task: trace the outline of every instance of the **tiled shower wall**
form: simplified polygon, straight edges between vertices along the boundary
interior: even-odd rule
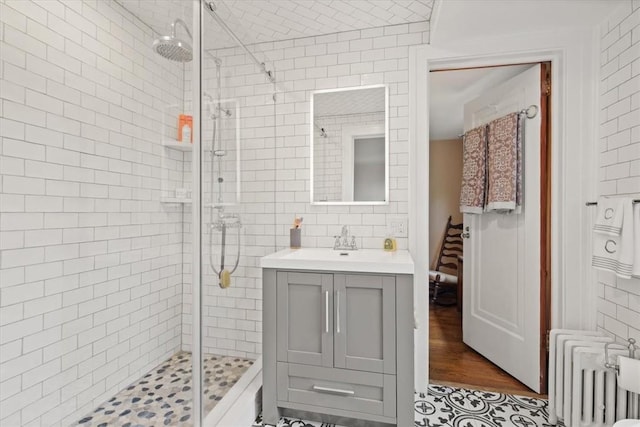
[[[258,358],[261,352],[261,312],[262,303],[260,258],[274,251],[275,141],[273,87],[259,71],[255,64],[239,49],[231,48],[209,51],[222,61],[221,75],[222,97],[238,107],[232,111],[232,116],[224,119],[222,143],[216,142],[217,149],[224,149],[228,153],[220,159],[225,177],[234,176],[236,155],[241,159],[240,174],[241,186],[240,203],[228,203],[235,201],[235,179],[226,179],[222,184],[223,200],[227,204],[222,212],[225,216],[238,214],[242,223],[240,262],[231,279],[231,287],[222,290],[218,285],[218,280],[210,265],[211,260],[219,271],[222,235],[218,229],[211,233],[213,244],[210,244],[209,226],[211,212],[215,223],[219,212],[205,202],[211,199],[211,154],[205,150],[202,160],[203,179],[202,188],[205,205],[203,217],[202,297],[202,345],[205,353]],[[185,233],[184,259],[185,267],[183,297],[183,349],[190,350],[192,324],[191,250],[191,234]],[[216,67],[213,61],[206,55],[203,67],[203,90],[217,97]],[[232,270],[237,256],[237,229],[230,228],[227,232],[225,251],[225,268]],[[208,114],[203,119],[203,147],[211,146],[213,121]],[[240,138],[240,153],[235,152],[235,139],[224,136],[233,134],[236,118],[240,119],[237,126]],[[214,169],[213,200],[217,200],[219,187],[216,181],[218,176],[218,158]],[[185,230],[189,227],[187,220]]]
[[[170,175],[181,174],[182,156],[167,153],[160,143],[166,105],[183,102],[183,68],[152,53],[153,32],[114,1],[41,1],[9,0],[0,2],[2,65],[2,92],[0,168],[1,172],[0,299],[0,425],[67,425],[180,348],[183,208],[160,204],[162,167],[171,168]]]
[[[640,197],[640,2],[636,0],[628,0],[621,6],[601,25],[600,116],[599,194],[609,196],[625,196]],[[640,341],[640,279],[634,278],[628,280],[617,278],[612,274],[598,272],[598,310],[597,323],[599,328],[623,340],[632,337]]]

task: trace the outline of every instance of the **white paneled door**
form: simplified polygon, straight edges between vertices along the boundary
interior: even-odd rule
[[[525,129],[523,165],[523,205],[521,214],[507,214],[489,213],[464,215],[464,226],[469,238],[464,239],[463,341],[468,345],[536,392],[540,391],[540,199],[540,113],[534,118],[525,120]],[[468,130],[502,116],[540,103],[540,65],[536,64],[509,80],[488,90],[477,98],[464,105],[464,128]]]

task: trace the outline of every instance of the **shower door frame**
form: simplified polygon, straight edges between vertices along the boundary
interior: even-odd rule
[[[201,0],[193,0],[193,47],[192,88],[193,141],[194,146],[192,152],[192,291],[192,384],[194,420],[194,427],[201,427],[203,423],[202,386],[203,382],[202,361],[202,313],[201,306],[202,296],[201,292],[202,266],[202,246],[201,221],[203,216],[202,209],[202,170],[201,163],[203,146],[201,137],[202,121],[201,108],[203,48],[202,42],[203,16]]]
[[[202,161],[204,157],[203,132],[202,134],[204,116],[202,111],[203,101],[203,58],[205,54],[203,35],[206,15],[205,2],[201,0],[193,0],[193,54],[192,81],[193,119],[192,182],[192,326],[192,385],[193,399],[194,421],[193,427],[234,427],[245,420],[249,426],[262,409],[256,398],[262,386],[262,355],[257,359],[219,403],[208,413],[204,414],[203,389],[203,346],[202,309],[203,255],[202,236],[204,212],[203,195],[203,174]],[[237,99],[231,98],[236,101],[236,140],[237,152],[236,167],[237,171],[236,198],[234,204],[240,204],[241,197],[240,190],[241,175],[240,170],[240,139],[239,128],[240,109]],[[274,86],[273,104],[274,112],[276,106],[274,68],[272,72],[262,68],[260,71],[267,74]],[[276,122],[274,116],[274,133],[276,128]],[[274,189],[276,176],[274,171]],[[274,228],[276,223],[274,215]]]

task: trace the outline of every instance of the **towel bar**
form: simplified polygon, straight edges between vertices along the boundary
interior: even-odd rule
[[[593,206],[597,205],[597,202],[586,202],[585,205],[588,206]],[[640,199],[635,199],[631,202],[634,204],[640,203]]]

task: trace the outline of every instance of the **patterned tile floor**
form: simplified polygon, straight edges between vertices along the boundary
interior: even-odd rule
[[[185,426],[192,425],[191,414],[191,354],[187,352],[179,352],[155,368],[138,381],[123,390],[73,425],[97,427],[118,426],[129,427],[164,426]],[[204,406],[208,413],[254,362],[248,359],[206,354],[204,358],[205,376],[204,383]]]
[[[420,393],[415,396],[415,427],[543,427],[552,426],[548,422],[547,400],[513,395],[436,385],[430,385],[427,395]],[[330,424],[292,419],[282,418],[276,427],[342,427]]]

